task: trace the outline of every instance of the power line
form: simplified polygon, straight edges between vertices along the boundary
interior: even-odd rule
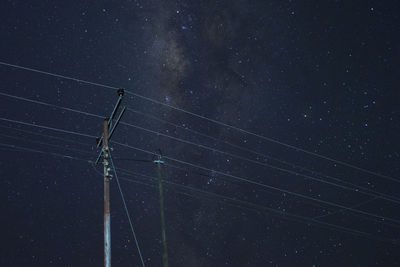
[[[79,144],[82,145],[88,145],[87,143],[79,142],[63,138],[56,137],[49,135],[40,134],[30,131],[28,131],[16,128],[5,126],[0,126],[0,127],[4,128],[11,129],[35,135],[43,136],[49,138],[66,141]],[[148,162],[152,163],[154,161],[150,160],[137,159],[125,158],[118,158],[118,160],[127,160],[131,161],[144,162],[148,163]],[[176,166],[173,165],[169,163],[168,166],[171,167],[179,169],[184,171],[188,171],[186,169]],[[31,140],[25,140],[33,143],[37,143],[45,145],[49,145],[48,143],[36,142],[35,142]],[[201,173],[195,173],[202,176],[206,176],[208,177],[209,176]],[[60,146],[54,145],[51,146],[62,148],[64,149],[65,148]],[[80,152],[90,153],[89,152],[81,150],[77,150]],[[320,205],[316,204],[315,203],[316,206],[321,207]],[[13,138],[15,137],[7,136]]]
[[[17,140],[25,141],[33,143],[57,148],[60,148],[64,150],[66,149],[67,150],[78,152],[80,153],[91,154],[91,152],[83,150],[71,148],[66,147],[58,145],[51,144],[37,141],[29,140],[24,139],[26,138],[22,138],[14,136],[2,134],[0,134],[0,136]]]
[[[174,126],[174,127],[179,128],[199,136],[205,137],[217,142],[233,147],[242,151],[251,153],[265,158],[269,160],[276,161],[288,167],[301,171],[305,171],[313,175],[319,176],[339,182],[353,187],[351,190],[359,192],[359,188],[367,192],[372,192],[383,199],[390,201],[394,199],[395,200],[400,201],[400,199],[390,195],[376,191],[366,187],[343,180],[339,178],[321,173],[286,161],[275,157],[272,157],[263,153],[237,145],[227,141],[216,138],[210,135],[204,134],[195,130],[161,119],[158,117],[147,114],[131,108],[127,108],[127,110],[145,117],[147,117],[159,122]],[[258,158],[257,159],[258,162],[262,162]],[[299,172],[295,174],[300,174]]]
[[[126,93],[132,95],[150,102],[164,106],[174,110],[182,112],[187,114],[219,125],[228,128],[265,140],[269,142],[275,143],[294,150],[323,159],[360,171],[383,178],[396,182],[400,183],[398,179],[372,171],[338,160],[329,157],[288,144],[272,138],[266,137],[262,135],[245,130],[238,127],[234,126],[197,114],[165,103],[142,95],[125,90]],[[0,61],[0,65],[34,72],[55,77],[69,80],[81,83],[105,88],[110,89],[118,89],[118,87],[111,86],[92,82],[67,76],[39,70],[37,69],[25,67]]]
[[[111,153],[109,152],[110,163],[111,163],[113,170],[117,183],[118,187],[122,200],[124,207],[130,226],[137,248],[140,258],[143,267],[145,267],[145,265],[141,251],[134,229],[131,219],[126,203],[122,190],[120,184],[116,170],[115,166],[112,159]]]
[[[310,202],[309,205],[320,208],[324,210],[328,210],[328,214],[325,214],[313,217],[313,218],[317,218],[329,216],[329,215],[334,214],[346,211],[343,209],[336,209],[332,211],[327,208],[326,205],[322,205],[316,202]],[[170,163],[168,163],[167,166],[176,169],[180,170],[186,173],[186,177],[188,173],[190,173],[206,177],[211,177],[208,175],[206,175],[199,172],[191,171],[190,172],[186,169],[182,167],[177,166]],[[367,201],[363,201],[351,206],[351,208],[355,208],[363,205],[369,202],[371,202],[379,198],[380,197],[375,197],[371,198]],[[367,220],[372,221],[376,223],[376,219],[375,218],[365,217],[364,215],[355,213],[351,215],[357,217]],[[278,195],[282,196],[282,194],[274,191],[270,191],[262,189],[265,192],[270,195]],[[396,224],[387,222],[380,222],[380,223],[394,227],[399,228],[400,228],[400,226]],[[220,178],[224,180],[226,179],[222,178]]]
[[[272,157],[263,153],[258,152],[254,150],[246,148],[245,147],[234,144],[227,141],[216,138],[210,135],[205,134],[189,128],[190,127],[185,127],[178,124],[173,123],[169,121],[161,119],[159,117],[148,114],[131,108],[127,108],[128,111],[138,114],[145,117],[150,118],[161,123],[164,123],[194,134],[200,136],[208,138],[212,140],[235,148],[246,152],[252,153],[258,156],[261,156],[269,160],[273,160],[291,167],[296,167],[308,171],[312,173],[316,172],[312,170],[307,170],[307,169],[274,157]]]
[[[22,97],[0,92],[0,95],[12,98],[29,102],[46,106],[54,108],[56,108],[81,114],[98,118],[104,119],[106,117],[95,114],[82,111],[61,106],[44,102],[23,97]]]
[[[60,157],[66,159],[71,159],[80,161],[84,161],[91,164],[93,167],[93,163],[91,160],[87,160],[68,155],[61,154],[57,153],[47,152],[34,149],[27,148],[3,143],[0,143],[0,146],[6,147],[12,149],[14,149],[18,151],[31,152]],[[124,206],[129,222],[139,254],[140,258],[142,262],[142,266],[145,267],[144,261],[142,255],[136,236],[130,217],[129,212],[127,208],[124,196],[120,185],[114,164],[112,160],[111,153],[110,154],[110,161],[114,171],[118,186]]]
[[[96,136],[86,134],[72,131],[60,129],[52,127],[41,125],[19,121],[0,117],[0,120],[13,123],[20,124],[22,125],[36,127],[49,130],[70,134],[86,137],[91,138],[96,138]]]
[[[90,162],[92,161],[80,158],[74,156],[57,153],[51,152],[47,152],[39,150],[18,146],[12,144],[0,143],[0,146],[7,147],[5,148],[13,149],[26,152],[31,152],[40,154],[49,155],[66,159],[71,159],[81,161]]]
[[[266,137],[262,135],[245,130],[238,127],[227,124],[195,113],[173,106],[151,98],[147,97],[128,91],[126,91],[127,93],[151,102],[168,107],[168,108],[176,110],[193,116],[219,125],[228,128],[262,139],[270,142],[275,143],[294,150],[323,159],[348,167],[377,176],[394,181],[395,182],[400,183],[400,180],[392,177],[375,172],[356,166],[351,164],[322,155],[314,152],[303,149],[302,148],[285,143],[272,138]]]
[[[335,203],[318,199],[294,192],[276,187],[268,185],[241,177],[218,171],[180,160],[165,156],[165,158],[178,162],[182,164],[197,168],[208,171],[211,171],[231,178],[237,180],[270,189],[275,190],[302,198],[309,200],[314,201],[339,208],[366,215],[377,218],[383,220],[391,221],[396,223],[400,223],[400,221],[395,219],[390,218],[351,208]],[[27,123],[8,119],[0,118],[2,120],[19,123],[25,125],[33,126],[58,131],[79,135],[92,138],[96,138],[94,136],[63,130],[51,127]],[[147,153],[157,156],[157,154],[149,151],[117,142],[113,142],[116,144]]]
[[[389,221],[394,222],[400,224],[400,220],[394,219],[387,217],[360,210],[350,208],[343,205],[315,198],[288,190],[269,185],[258,182],[234,175],[211,169],[188,162],[167,156],[162,156],[166,159],[170,160],[189,166],[207,171],[213,172],[239,181],[259,186],[291,195],[308,200],[317,202],[331,206],[361,214],[379,219],[379,222],[385,221]],[[126,144],[120,143],[113,140],[113,143],[132,149],[139,151],[156,156],[158,155],[153,152]],[[164,163],[167,165],[169,163]]]
[[[254,160],[244,157],[207,146],[196,143],[148,129],[129,123],[121,122],[121,124],[141,130],[147,132],[168,138],[177,141],[195,146],[215,152],[227,155],[232,157],[250,162],[279,171],[287,173],[292,175],[299,176],[315,181],[333,186],[353,192],[359,193],[371,196],[378,196],[382,199],[400,204],[400,199],[397,198],[384,193],[378,192],[365,187],[361,186],[333,177],[329,176],[325,176],[325,178],[329,178],[351,186],[351,187],[334,183],[312,176],[304,174],[269,164]],[[0,93],[2,95],[20,100],[31,102],[64,110],[98,118],[105,118],[103,116],[70,108],[57,105],[13,95],[8,94]],[[248,150],[254,153],[258,153],[252,150]],[[214,139],[214,137],[208,136],[206,136]],[[298,166],[296,167],[303,168]]]
[[[81,82],[81,81],[76,79],[76,81]],[[241,130],[242,130],[242,129],[238,129]],[[227,126],[229,126],[228,124]],[[163,104],[163,103],[162,102],[162,104]],[[206,117],[206,119],[207,119],[207,118]],[[10,121],[10,120],[9,119],[9,121]],[[247,131],[245,131],[245,132],[246,132]],[[300,150],[301,152],[301,149]],[[214,170],[214,172],[215,172],[215,171]],[[244,131],[244,130],[243,130],[243,131]]]
[[[30,140],[25,140],[33,143],[37,143],[43,145],[56,147],[64,149],[66,148],[59,146],[41,142],[37,142]],[[30,131],[25,131],[20,129],[16,129],[11,127],[5,127],[6,128],[13,129],[24,132],[32,134],[38,134]],[[168,166],[171,167],[179,169],[184,171],[188,171],[186,169],[176,166],[173,165],[169,163]],[[153,161],[147,160],[142,160],[134,159],[134,161],[147,162],[151,162]],[[52,138],[60,139],[60,138],[48,135],[44,135],[45,137]],[[86,151],[81,150],[77,150],[78,152],[87,153],[91,153]],[[76,143],[75,141],[73,141],[66,139],[61,138],[61,140],[64,140]],[[120,158],[117,160],[132,160],[130,159],[126,159],[124,158],[120,159]],[[209,176],[200,173],[196,173],[199,175],[204,176]],[[86,145],[88,144],[79,142],[77,143]],[[16,138],[12,136],[8,136],[7,134],[7,137],[14,138]],[[316,204],[318,207],[322,207],[320,205]],[[15,139],[21,140],[21,138],[17,138]],[[4,126],[0,126],[0,127],[4,127]],[[331,214],[334,212],[330,213]]]
[[[2,65],[14,68],[19,69],[25,70],[37,73],[51,76],[68,80],[74,81],[80,83],[91,85],[95,86],[100,87],[111,89],[119,89],[116,87],[108,86],[106,85],[88,81],[72,77],[62,75],[49,72],[43,71],[36,69],[8,63],[0,61],[0,65]]]
[[[341,212],[345,211],[342,209],[340,210],[338,210],[334,212],[328,212],[328,214],[325,214],[313,217],[313,219],[317,219],[325,217],[331,216],[340,212]],[[371,202],[375,200],[376,200],[376,198],[372,198],[367,200],[352,206],[350,207],[352,208],[356,208]]]
[[[195,146],[232,157],[238,159],[246,161],[266,167],[272,169],[289,174],[296,176],[299,176],[315,181],[333,186],[343,189],[371,196],[378,196],[383,199],[400,204],[400,199],[381,193],[365,188],[362,190],[360,190],[361,186],[353,185],[355,187],[351,187],[334,183],[305,174],[304,174],[284,168],[265,163],[227,152],[207,146],[203,145],[176,137],[159,132],[148,129],[129,123],[121,122],[121,124],[141,130],[150,133],[161,136],[177,141]]]
[[[28,142],[37,143],[43,145],[51,146],[60,148],[64,149],[66,149],[63,147],[59,146],[41,142],[37,142],[29,140],[30,141]],[[330,215],[344,210],[345,209],[341,209],[338,211],[329,213],[324,215],[318,216],[316,218],[328,216]],[[0,135],[19,140],[23,140],[24,139],[6,135],[0,134]],[[81,153],[91,153],[86,151],[81,150],[73,149],[66,148],[67,149],[72,150],[74,150]],[[353,209],[366,203],[363,202],[363,203],[352,206]],[[185,169],[169,164],[167,165],[169,166],[185,170]],[[376,199],[377,197],[374,198],[369,200],[367,201],[369,202]],[[53,136],[47,136],[51,138]],[[25,141],[29,141],[27,140],[25,140]],[[148,162],[147,160],[146,162]],[[201,173],[200,175],[202,175]]]
[[[166,184],[170,184],[174,186],[179,186],[186,189],[199,192],[205,194],[215,197],[222,198],[223,203],[232,205],[226,201],[230,201],[238,203],[246,204],[250,206],[256,210],[265,210],[271,213],[276,213],[278,217],[283,217],[287,219],[292,220],[303,223],[306,221],[312,223],[331,229],[338,230],[343,232],[376,240],[381,241],[389,242],[397,245],[398,239],[391,239],[376,237],[372,234],[353,229],[332,224],[324,222],[311,218],[304,216],[289,213],[267,207],[249,202],[236,199],[214,193],[191,187],[167,181],[165,181]],[[34,149],[27,148],[8,144],[0,143],[0,147],[1,146],[25,152],[30,152],[39,153],[47,155],[70,159],[81,161],[85,161],[93,166],[93,161],[79,158],[73,156],[56,153],[46,152]],[[118,168],[118,169],[123,171],[134,175],[138,175],[154,179],[156,178],[149,176],[132,172],[124,169]],[[131,182],[135,182],[137,181],[121,177],[122,180],[126,180]],[[240,208],[249,209],[247,206],[233,205]]]
[[[376,237],[374,235],[354,229],[341,226],[324,222],[316,219],[305,216],[295,214],[281,211],[276,209],[271,208],[261,205],[246,201],[241,200],[223,195],[218,194],[196,188],[172,182],[165,180],[166,186],[179,187],[185,190],[197,192],[202,194],[211,196],[214,200],[214,198],[220,199],[222,203],[235,206],[235,207],[259,211],[268,211],[269,213],[273,213],[280,217],[293,220],[304,223],[305,222],[316,224],[327,228],[337,230],[355,235],[361,236],[374,239],[378,238],[380,241],[384,241],[393,243],[397,243],[397,239],[391,239]],[[119,168],[129,176],[142,176],[152,180],[156,181],[155,177],[148,176]],[[132,182],[137,182],[134,180],[120,177],[121,179]],[[187,194],[192,197],[194,195]]]
[[[40,136],[52,139],[64,141],[62,142],[69,142],[81,145],[85,145],[86,146],[90,144],[82,142],[81,142],[64,138],[54,136],[41,133],[31,131],[27,130],[20,129],[18,128],[1,125],[0,124],[0,128],[2,128],[14,130],[19,132],[28,133],[28,134]]]

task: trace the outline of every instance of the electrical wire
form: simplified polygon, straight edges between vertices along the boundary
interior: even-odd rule
[[[95,114],[86,112],[57,105],[48,103],[41,101],[31,99],[23,97],[13,95],[5,93],[0,92],[0,95],[12,98],[29,102],[46,106],[50,107],[64,110],[82,114],[85,115],[103,119],[106,117]]]
[[[301,171],[305,171],[313,175],[319,176],[339,182],[353,187],[353,189],[349,188],[351,190],[359,191],[360,189],[366,192],[371,192],[383,199],[390,201],[389,199],[400,201],[400,199],[390,195],[376,191],[366,187],[343,180],[339,178],[321,173],[286,161],[275,157],[272,157],[263,153],[241,146],[232,143],[224,140],[221,140],[210,135],[204,134],[195,130],[161,119],[158,117],[148,114],[139,111],[131,108],[127,108],[128,111],[132,112],[159,122],[167,124],[184,130],[199,136],[205,137],[212,140],[216,142],[222,143],[245,152],[251,153],[258,156],[258,157],[262,157],[268,160],[275,161],[280,163],[288,167]],[[257,161],[260,162],[258,158],[257,157]],[[296,173],[297,175],[300,173]]]
[[[314,202],[310,202],[309,205],[320,208],[324,210],[328,210],[328,214],[324,214],[319,216],[315,216],[314,218],[317,218],[329,216],[331,214],[335,214],[341,212],[343,213],[346,210],[342,209],[339,209],[331,210],[324,205]],[[170,163],[169,163],[165,166],[185,172],[187,177],[189,173],[206,177],[211,177],[208,175],[206,175],[202,173],[194,171],[189,171],[185,168],[174,165]],[[350,207],[355,208],[371,202],[379,198],[377,197],[373,197],[366,201],[362,201]],[[352,214],[352,216],[362,218],[362,219],[372,221],[376,223],[376,219],[375,218],[365,217],[364,215],[355,213],[356,214]],[[400,225],[383,221],[378,222],[392,227],[399,228],[400,228]],[[282,196],[282,194],[278,192],[265,190],[262,188],[260,189],[270,195],[277,195]],[[220,179],[222,179],[229,182],[231,182],[223,178]]]
[[[398,245],[398,239],[390,239],[377,237],[372,234],[353,229],[324,222],[311,218],[299,215],[292,214],[260,205],[236,199],[195,188],[171,182],[165,181],[166,184],[172,186],[181,187],[185,189],[209,195],[215,198],[220,198],[222,203],[249,210],[257,211],[264,210],[277,216],[298,222],[305,223],[305,222],[318,225],[325,228],[336,230],[346,233],[371,239],[386,242]],[[71,159],[88,163],[93,167],[94,167],[93,161],[79,158],[73,156],[56,153],[47,152],[8,144],[0,143],[0,146],[24,152],[31,152],[64,158],[65,159]],[[141,176],[153,179],[155,181],[157,178],[133,172],[119,168],[117,169],[132,175],[130,176]],[[121,177],[120,179],[140,184],[144,184],[131,179]],[[239,203],[245,204],[251,207],[251,208],[244,206],[236,205]],[[186,195],[193,197],[193,195],[187,194]],[[95,171],[102,176],[100,172]]]
[[[4,126],[0,126],[0,127],[4,128],[11,129],[35,135],[43,136],[49,138],[53,138],[65,141],[67,141],[75,143],[87,145],[87,143],[78,142],[69,140],[69,139],[60,138],[49,135],[44,135],[29,131],[27,131],[10,127]],[[65,149],[65,147],[50,144],[41,142],[37,142],[30,140],[25,140],[34,143],[36,143],[47,146],[51,146],[60,148]],[[134,161],[151,163],[154,161],[148,160],[132,159],[122,158],[118,158],[118,160],[132,160]],[[170,164],[167,166],[172,167],[180,170],[187,171],[186,169]],[[25,139],[19,138],[17,138],[13,136],[4,135],[4,136],[20,140],[24,140]],[[82,153],[89,153],[91,152],[80,150],[75,150]],[[203,174],[199,172],[200,173],[195,173],[202,176],[208,177],[208,175]],[[314,205],[321,207],[321,206],[315,203],[311,203]],[[332,214],[336,212],[334,212],[329,212],[329,214]],[[271,194],[271,192],[268,193]]]
[[[290,167],[298,168],[312,173],[316,173],[315,171],[306,169],[306,168],[293,164],[275,157],[272,157],[263,153],[234,144],[225,140],[223,140],[214,137],[189,128],[189,127],[184,126],[177,124],[171,122],[149,114],[128,107],[127,110],[134,113],[138,114],[141,116],[146,117],[159,122],[162,123],[178,128],[196,135],[210,139],[215,142],[222,143],[240,150],[246,152],[254,154],[258,156],[264,157],[266,159],[276,161]]]
[[[77,152],[87,154],[92,154],[91,152],[79,149],[70,148],[58,145],[51,144],[37,141],[29,140],[24,139],[26,138],[21,138],[19,137],[2,134],[0,134],[0,136],[17,140],[26,141],[28,141],[32,143],[37,144],[53,147],[58,148],[60,148],[64,150],[68,150]]]
[[[338,210],[334,212],[329,212],[326,214],[321,215],[313,217],[313,219],[319,219],[321,218],[330,216],[344,211],[345,210],[341,209],[339,210]],[[375,200],[376,200],[376,198],[372,198],[370,199],[369,199],[365,201],[352,206],[350,207],[352,208],[356,208],[371,202]]]
[[[161,136],[180,142],[191,145],[214,152],[226,155],[235,158],[256,164],[295,176],[299,176],[308,179],[340,188],[346,190],[375,197],[378,196],[382,199],[399,204],[400,204],[400,199],[390,195],[372,190],[368,188],[361,186],[333,177],[328,177],[334,180],[346,184],[351,185],[352,187],[331,182],[309,175],[297,172],[284,168],[265,163],[255,160],[210,147],[176,137],[165,134],[132,124],[123,122],[119,122],[123,125],[160,136]],[[13,95],[2,93],[0,95],[1,95],[16,99],[52,107],[98,118],[105,118],[103,116],[70,108],[57,105]]]
[[[126,90],[125,91],[126,93],[147,101],[164,106],[171,109],[182,112],[189,115],[211,122],[230,129],[262,139],[269,142],[275,143],[294,150],[323,159],[363,172],[386,179],[399,183],[400,183],[400,180],[395,178],[372,171],[338,160],[310,151],[283,142],[272,138],[266,137],[260,134],[255,133],[215,120],[183,109],[136,93]],[[53,73],[31,68],[0,61],[0,65],[29,71],[42,74],[73,81],[80,83],[85,84],[101,87],[109,89],[119,89],[118,87],[101,84],[71,77]]]
[[[79,136],[91,138],[96,138],[96,136],[76,132],[52,127],[36,124],[23,122],[21,121],[14,120],[0,117],[0,120],[13,123],[20,124],[22,125],[36,127],[49,130],[60,132],[68,134],[78,135]]]
[[[400,223],[400,221],[398,220],[383,216],[351,208],[335,203],[318,199],[294,192],[265,184],[247,179],[245,178],[214,170],[194,164],[180,160],[169,157],[164,157],[170,160],[186,165],[208,171],[211,171],[224,176],[237,180],[255,185],[289,194],[305,199],[336,207],[342,209],[347,210],[369,216],[377,218],[377,219],[391,221],[396,223]],[[67,133],[72,134],[93,138],[96,136],[92,136],[75,132],[63,130],[51,127],[28,123],[1,118],[0,119],[1,120],[18,123],[25,125],[33,126]],[[142,149],[117,142],[113,142],[116,144],[139,151],[147,153],[152,155],[157,156],[155,153]]]
[[[297,150],[305,152],[301,149],[299,149],[295,147],[291,147]],[[79,82],[83,82],[81,80],[75,79],[75,81]],[[235,127],[227,125],[224,126],[229,127],[233,127],[231,128],[235,129]],[[246,131],[241,129],[237,129],[240,130],[241,130],[246,133]],[[313,154],[320,155],[318,154],[311,152]],[[333,159],[326,158],[326,159],[331,160]],[[393,179],[397,181],[397,179],[391,178]],[[40,73],[44,73],[46,72],[42,72]],[[247,134],[251,134],[253,133],[249,133]],[[341,163],[335,162],[339,164]],[[61,77],[60,74],[59,76]],[[359,169],[362,170],[364,169]],[[161,104],[163,104],[162,102]],[[194,115],[196,115],[195,113]],[[205,119],[207,119],[206,117]],[[211,121],[213,121],[212,119]],[[344,165],[346,165],[345,163]],[[350,166],[352,166],[351,164]],[[378,175],[380,175],[379,173]]]
[[[43,71],[36,69],[22,66],[8,63],[6,62],[0,61],[0,65],[1,65],[18,69],[20,69],[37,73],[55,77],[58,78],[69,80],[84,84],[111,89],[119,89],[119,88],[102,84],[88,81],[80,79],[62,75],[49,72]]]
[[[364,187],[362,190],[360,186],[354,185],[354,187],[350,187],[345,185],[341,185],[336,183],[327,181],[319,178],[304,174],[284,168],[280,167],[254,160],[241,156],[210,147],[169,135],[165,134],[132,124],[123,122],[121,124],[143,131],[154,134],[158,136],[162,136],[183,143],[188,144],[204,149],[214,152],[222,154],[238,159],[256,164],[265,167],[272,169],[292,175],[296,177],[300,176],[304,178],[326,184],[346,190],[375,197],[378,196],[383,199],[400,204],[400,199],[389,195],[371,190]]]
[[[326,228],[336,230],[354,235],[361,236],[369,238],[376,239],[394,244],[398,243],[398,239],[393,239],[377,237],[372,234],[354,229],[341,226],[325,222],[309,217],[286,212],[261,205],[218,194],[196,188],[168,181],[164,181],[166,185],[170,188],[182,188],[183,190],[195,192],[199,193],[203,195],[207,195],[211,197],[211,200],[219,199],[219,201],[225,204],[231,205],[239,208],[261,212],[266,211],[271,214],[274,214],[279,217],[284,218],[298,222],[315,224]],[[120,169],[126,175],[134,177],[138,176],[142,176],[156,182],[157,178],[154,177],[136,173],[131,171]],[[131,182],[135,182],[135,180],[130,179],[121,177],[121,179]],[[189,196],[194,197],[196,196],[189,194],[185,194]]]
[[[166,121],[159,118],[139,111],[129,108],[126,109],[130,111],[141,115],[142,116],[150,118],[157,121],[171,125],[175,127],[180,128],[198,135],[209,138],[215,141],[221,142],[244,151],[256,154],[257,155],[262,156],[268,159],[277,161],[283,164],[309,171],[310,172],[314,172],[303,167],[292,164],[287,162],[249,149],[230,143],[226,141],[222,141],[216,138],[209,135],[203,134],[197,131]],[[70,108],[45,102],[14,95],[3,93],[0,92],[0,95],[37,104],[51,107],[73,112],[81,114],[95,117],[100,118],[105,118],[99,115]],[[345,182],[338,179],[338,181]],[[356,186],[358,185],[353,185]]]
[[[192,187],[179,184],[167,181],[164,181],[168,187],[167,189],[172,189],[180,194],[195,198],[205,199],[214,202],[216,198],[220,203],[242,209],[253,211],[253,212],[262,213],[266,210],[267,214],[288,220],[309,225],[314,224],[320,227],[341,232],[384,242],[389,242],[397,245],[399,241],[398,239],[383,238],[369,233],[350,228],[324,222],[305,216],[300,216],[304,220],[299,220],[296,215],[292,216],[292,214],[249,202],[227,197],[227,196],[217,194]],[[124,175],[133,177],[142,176],[148,179],[153,180],[153,184],[148,182],[140,181],[123,177],[119,179],[129,182],[156,188],[157,185],[154,177],[128,171],[121,171],[127,174]],[[209,195],[209,198],[200,197],[193,194],[185,193],[187,192],[176,190],[180,187],[185,190],[199,193],[203,195]],[[242,202],[242,205],[238,204]],[[101,173],[97,172],[101,175]]]
[[[5,126],[0,126],[2,128],[10,129],[19,131],[35,135],[43,136],[47,138],[50,138],[75,143],[81,145],[88,145],[87,143],[79,142],[63,138],[56,137],[49,135],[41,134],[16,128]],[[129,161],[140,162],[153,163],[153,161],[151,160],[138,159],[126,158],[117,158],[117,160],[122,161]],[[188,171],[186,169],[181,167],[175,166],[169,163],[168,166],[171,167],[184,171]],[[194,172],[198,175],[206,177],[210,176],[199,172]],[[311,203],[316,206],[320,207],[322,206],[316,203]],[[29,142],[38,143],[31,140],[24,140]],[[49,145],[48,143],[44,143],[40,142],[40,144],[45,145]],[[64,150],[64,147],[53,145],[55,147],[63,148]],[[79,150],[77,151],[82,152],[86,152],[88,151]],[[271,191],[267,193],[271,194]],[[7,136],[13,138],[15,137]]]
[[[120,184],[116,170],[111,154],[111,152],[109,152],[109,157],[112,168],[117,182],[118,187],[122,200],[124,207],[130,226],[137,248],[140,258],[143,267],[145,267],[145,265],[141,251],[134,229],[133,224],[131,220],[131,217],[128,210],[124,196],[123,192],[121,188]]]
[[[287,148],[293,149],[297,152],[299,151],[304,153],[310,155],[333,162],[334,163],[342,165],[360,171],[383,178],[399,183],[400,183],[400,180],[395,178],[372,171],[338,160],[310,151],[301,148],[293,145],[288,144],[272,138],[266,137],[260,134],[254,133],[216,120],[185,110],[157,100],[134,93],[130,91],[126,91],[127,94],[130,94],[153,103],[161,105],[177,111],[179,111],[187,114],[219,125],[227,128],[235,130],[239,132],[247,134],[273,143],[281,145]]]
[[[65,148],[64,147],[50,144],[41,142],[37,142],[30,140],[29,141],[30,142],[35,143],[43,145],[56,147],[64,149],[74,150],[81,153],[91,153],[86,151],[73,149]],[[340,211],[330,212],[327,214],[315,217],[316,218],[318,218],[328,216],[344,210],[342,209],[338,210]],[[24,139],[6,135],[0,134],[0,135],[20,140],[28,141],[28,140],[24,140]],[[169,164],[167,165],[174,168],[182,169],[181,170],[187,171],[186,169],[176,166]],[[366,203],[363,202],[361,203],[360,203],[351,207],[352,208],[356,208]],[[145,160],[140,160],[138,161],[145,162],[151,162],[153,161]],[[378,198],[374,198],[369,200],[366,202],[370,202]],[[196,173],[203,176],[208,176],[200,173]],[[48,136],[46,137],[52,138],[52,136],[45,135]],[[125,160],[123,159],[118,159],[121,160]],[[385,224],[388,224],[386,221]],[[15,129],[18,130],[20,129]]]
[[[20,146],[17,146],[12,144],[0,143],[0,146],[7,147],[5,148],[12,149],[27,152],[37,153],[40,154],[49,155],[66,159],[71,159],[80,161],[84,161],[89,163],[93,161],[85,159],[84,159],[69,155],[61,154],[60,153],[48,152]]]
[[[228,177],[235,180],[262,187],[277,191],[298,197],[304,199],[317,202],[331,206],[361,214],[379,219],[379,222],[386,221],[396,222],[394,223],[400,224],[400,220],[395,219],[384,216],[379,215],[364,211],[350,208],[343,205],[315,198],[288,190],[265,184],[227,173],[222,172],[188,162],[167,156],[163,156],[163,158],[189,166],[211,172]],[[128,148],[146,153],[152,155],[157,156],[157,154],[153,152],[140,148],[114,141],[112,143]],[[169,165],[166,162],[165,165]]]
[[[73,140],[65,138],[58,137],[41,133],[30,131],[8,126],[0,125],[0,128],[8,129],[13,130],[24,133],[28,133],[28,134],[40,136],[52,139],[59,140],[65,142],[69,142],[80,145],[88,146],[89,145],[86,141],[86,143]]]

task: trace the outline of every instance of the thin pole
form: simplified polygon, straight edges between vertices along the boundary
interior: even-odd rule
[[[157,164],[158,183],[159,191],[160,212],[161,222],[161,228],[162,240],[163,252],[162,257],[163,267],[168,267],[168,260],[167,245],[166,238],[165,219],[164,206],[163,189],[161,171],[161,165],[160,158]]]
[[[104,267],[111,267],[111,243],[110,222],[110,214],[109,191],[110,176],[109,171],[110,171],[109,164],[109,158],[108,137],[108,119],[104,119],[104,136],[103,147],[104,169]]]

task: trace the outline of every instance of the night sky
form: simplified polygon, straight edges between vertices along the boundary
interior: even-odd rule
[[[169,267],[180,266],[400,266],[400,106],[400,12],[398,1],[252,1],[248,0],[222,1],[8,1],[0,3],[0,184],[2,199],[0,266],[103,266],[103,166],[92,164],[100,151],[96,146],[96,137],[102,134],[104,118],[110,115],[118,97],[116,88],[125,88],[125,95],[121,106],[127,109],[111,140],[113,160],[146,266],[162,266],[161,230],[156,165],[152,162],[160,150],[166,163],[162,166]],[[111,233],[113,266],[141,266],[140,258],[130,229],[115,177],[111,180]],[[53,73],[83,81],[55,77]]]

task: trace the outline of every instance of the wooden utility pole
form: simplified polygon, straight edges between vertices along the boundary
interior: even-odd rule
[[[103,143],[103,147],[104,181],[104,267],[111,267],[111,243],[110,222],[110,205],[109,198],[110,178],[109,155],[108,138],[108,134],[109,120],[105,118],[104,123]]]
[[[117,89],[118,99],[111,114],[110,118],[105,118],[103,126],[103,136],[96,139],[97,147],[103,146],[96,160],[95,165],[99,162],[103,155],[104,173],[104,267],[111,267],[111,241],[110,218],[110,181],[112,176],[110,173],[111,170],[109,160],[110,153],[108,144],[127,107],[123,108],[114,124],[113,120],[121,103],[124,93],[123,89]],[[109,128],[112,130],[109,133]]]

